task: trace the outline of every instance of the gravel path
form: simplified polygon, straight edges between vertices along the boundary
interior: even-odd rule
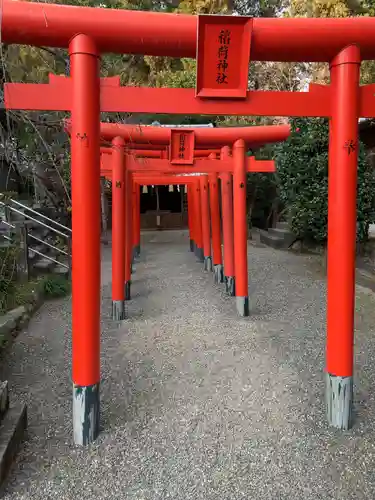
[[[46,303],[35,316],[2,361],[1,379],[9,379],[13,399],[17,397],[27,402],[29,409],[29,437],[20,453],[5,494],[5,500],[83,500],[87,499],[130,500],[300,500],[358,500],[375,498],[375,331],[375,295],[357,287],[356,344],[356,366],[363,367],[356,375],[356,426],[349,432],[337,432],[327,427],[324,414],[323,395],[325,284],[316,257],[302,256],[249,245],[251,318],[237,318],[233,299],[226,297],[189,251],[186,232],[144,234],[141,260],[136,266],[129,318],[119,328],[110,319],[110,248],[103,249],[102,382],[102,432],[98,441],[87,450],[72,446],[70,359],[70,299]]]

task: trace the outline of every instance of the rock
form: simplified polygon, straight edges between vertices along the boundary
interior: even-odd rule
[[[27,311],[26,306],[22,305],[8,312],[6,315],[12,318],[18,323],[21,319],[24,314],[28,312]]]
[[[0,317],[0,344],[7,343],[12,337],[14,331],[21,327],[22,328],[27,324],[33,311],[40,305],[40,300],[38,300],[32,304],[22,305],[10,311],[4,315]],[[36,297],[38,299],[40,298],[37,294]]]
[[[27,425],[27,409],[25,404],[16,404],[7,411],[0,427],[0,485],[2,486],[8,474],[20,445],[24,438]]]
[[[10,333],[16,328],[17,324],[17,322],[11,317],[6,314],[0,318],[0,336],[2,340],[6,340]]]
[[[6,381],[2,381],[4,382],[0,382],[0,423],[3,418],[9,407],[9,397],[8,382]]]

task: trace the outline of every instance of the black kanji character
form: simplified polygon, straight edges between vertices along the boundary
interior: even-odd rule
[[[219,47],[218,52],[218,58],[226,60],[228,57],[228,46],[224,45],[223,45]]]
[[[355,152],[356,148],[356,143],[352,140],[346,141],[344,148],[347,149],[348,155],[349,155],[353,152]]]
[[[218,71],[222,71],[225,72],[228,67],[228,62],[227,64],[226,60],[220,60],[219,62],[218,60],[217,67]]]
[[[221,84],[226,83],[224,84],[228,84],[227,78],[229,76],[224,73],[218,73],[216,80],[217,83]]]
[[[230,30],[221,30],[219,35],[218,39],[221,44],[229,45],[231,40],[230,37],[231,33]]]

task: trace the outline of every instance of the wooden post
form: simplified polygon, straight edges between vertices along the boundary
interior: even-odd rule
[[[358,136],[358,123],[360,95],[359,79],[361,59],[358,47],[353,45],[345,48],[331,61],[332,115],[330,126],[328,195],[328,258],[327,281],[327,315],[326,392],[327,414],[329,424],[339,429],[349,429],[352,424],[353,387],[354,307],[355,301],[355,271],[357,168],[359,143]]]
[[[125,290],[125,301],[131,300],[131,284],[132,262],[132,224],[133,220],[132,215],[132,176],[129,171],[125,171],[125,175],[126,179],[125,184],[126,188],[125,205],[125,233],[126,237],[125,252],[125,284],[124,282]]]
[[[193,198],[194,202],[194,209],[195,221],[194,225],[195,229],[194,232],[196,240],[195,254],[199,261],[203,263],[204,261],[203,245],[202,228],[202,213],[201,204],[200,183],[199,176],[194,183],[194,190],[193,188],[194,196]]]
[[[112,153],[111,157],[112,165],[112,317],[116,321],[125,319],[125,297],[124,293],[125,271],[125,258],[124,260],[125,247],[125,153],[124,149],[125,143],[124,139],[117,137],[112,140]]]
[[[13,223],[15,226],[15,241],[17,248],[17,256],[16,265],[17,279],[21,282],[27,282],[30,277],[29,250],[28,225],[26,221],[18,221]]]
[[[67,243],[68,262],[68,280],[71,280],[72,278],[72,236],[68,236]]]
[[[227,293],[231,296],[235,296],[235,280],[234,257],[234,247],[233,224],[233,188],[232,173],[226,172],[221,174],[221,187],[222,209],[222,214],[224,258],[224,279]],[[226,159],[231,155],[228,146],[222,148],[221,153],[221,159]]]
[[[72,171],[72,268],[72,311],[73,401],[73,423],[74,443],[80,445],[88,445],[96,439],[99,433],[100,403],[99,389],[100,385],[100,283],[101,269],[100,258],[101,252],[100,235],[101,231],[100,182],[100,102],[99,56],[94,40],[83,34],[79,34],[70,41],[69,51],[71,64],[72,96],[71,118],[72,122],[71,141]]]
[[[212,271],[211,243],[210,232],[210,221],[209,208],[208,175],[201,175],[200,178],[201,211],[202,229],[203,246],[204,262],[204,269],[207,271]]]
[[[190,252],[194,252],[195,248],[194,233],[194,214],[193,197],[193,193],[192,191],[193,187],[190,183],[188,186],[187,184],[187,192],[188,214],[188,220],[189,236]]]
[[[105,191],[105,186],[106,180],[105,178],[101,178],[101,216],[102,232],[103,240],[106,244],[108,241],[108,202],[107,197]]]
[[[137,250],[138,242],[137,217],[137,190],[139,190],[139,186],[135,183],[132,178],[132,202],[131,200],[132,206],[132,263],[133,265],[138,254],[138,248]]]
[[[224,274],[222,262],[221,237],[220,224],[219,190],[217,172],[209,175],[209,187],[210,205],[211,225],[213,260],[214,274],[216,283],[224,283]]]
[[[246,201],[246,186],[247,176],[245,158],[245,144],[242,139],[235,142],[233,148],[234,171],[233,176],[233,203],[234,225],[234,258],[236,285],[236,300],[237,310],[240,316],[249,316],[248,281],[247,244],[247,224]]]
[[[136,196],[137,194],[136,203],[136,228],[137,240],[136,249],[137,257],[139,257],[141,252],[141,208],[140,204],[141,196],[141,190],[140,186],[137,186],[137,191]]]
[[[5,217],[5,221],[9,223],[10,225],[12,222],[12,212],[8,204],[6,203],[4,207]]]

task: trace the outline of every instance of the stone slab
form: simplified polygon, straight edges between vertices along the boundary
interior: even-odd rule
[[[8,475],[15,457],[24,438],[27,427],[27,408],[25,404],[18,404],[9,408],[0,426],[0,488],[3,486],[4,482]]]

